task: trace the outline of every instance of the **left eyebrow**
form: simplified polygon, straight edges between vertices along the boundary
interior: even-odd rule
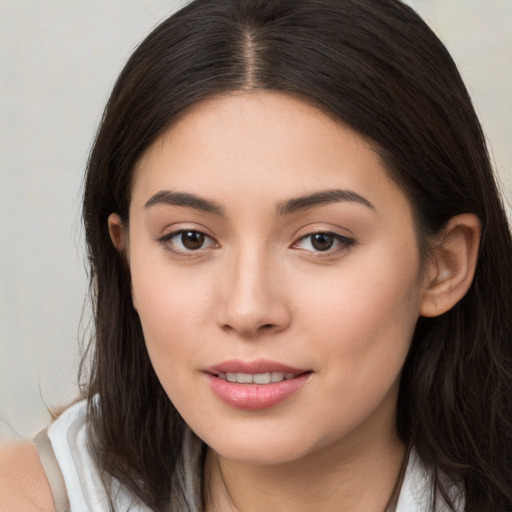
[[[276,216],[282,216],[287,215],[318,206],[334,203],[345,202],[354,202],[362,205],[376,212],[375,206],[368,200],[364,197],[350,190],[334,189],[328,189],[284,201],[278,204],[275,210]]]

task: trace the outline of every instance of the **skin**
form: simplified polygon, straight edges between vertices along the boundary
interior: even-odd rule
[[[38,456],[36,446],[31,442],[19,442],[0,445],[0,511],[5,512],[19,511],[34,512],[48,512],[54,510],[53,499],[50,488]]]
[[[480,225],[475,215],[465,214],[453,218],[444,229],[426,261],[421,265],[410,203],[391,178],[370,143],[315,108],[290,96],[267,92],[218,96],[194,106],[144,154],[135,172],[128,224],[113,212],[108,221],[113,244],[127,256],[131,272],[133,301],[141,320],[149,354],[162,385],[186,422],[209,445],[204,470],[204,496],[206,511],[311,511],[340,510],[382,512],[391,498],[406,450],[396,434],[395,421],[399,378],[418,316],[437,316],[452,307],[469,289],[477,260]],[[263,358],[310,371],[305,384],[290,398],[262,410],[242,410],[224,403],[211,390],[205,370],[227,359],[251,361]],[[3,446],[0,450],[0,511],[54,511],[51,492],[33,442]],[[298,209],[295,199],[331,189],[346,191],[335,200]],[[205,233],[204,244],[190,251],[172,234],[181,229]],[[196,199],[186,207],[168,203],[168,191],[193,194]],[[313,233],[332,233],[333,247],[313,246]],[[198,197],[210,201],[206,212]]]
[[[128,228],[113,214],[109,220],[113,243],[127,254],[132,276],[133,303],[140,317],[150,357],[163,387],[186,422],[209,447],[205,468],[207,510],[326,510],[343,504],[348,511],[382,511],[390,498],[406,451],[396,434],[395,423],[399,377],[419,315],[438,315],[457,295],[440,302],[455,286],[443,286],[475,253],[465,249],[478,227],[475,222],[469,227],[459,219],[454,224],[459,242],[455,249],[467,256],[443,258],[427,267],[421,266],[410,204],[368,141],[312,106],[290,96],[268,92],[223,95],[202,102],[187,113],[142,157],[135,174]],[[209,388],[207,368],[230,359],[249,361],[268,359],[312,372],[304,386],[290,398],[270,408],[254,411],[240,410],[221,401]],[[296,198],[335,189],[357,194],[358,200],[347,198],[282,214],[283,205]],[[168,192],[192,194],[209,202],[211,211],[162,199]],[[340,237],[328,251],[315,249],[310,236],[315,233],[329,233]],[[179,230],[204,233],[204,242],[198,249],[184,246]]]

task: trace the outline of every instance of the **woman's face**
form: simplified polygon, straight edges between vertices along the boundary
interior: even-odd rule
[[[126,243],[132,278],[133,303],[139,315],[152,364],[168,396],[192,430],[224,458],[255,463],[276,463],[296,460],[329,448],[355,446],[394,432],[399,375],[410,344],[422,300],[422,275],[410,204],[389,176],[370,143],[312,106],[282,93],[263,92],[218,96],[198,104],[169,129],[144,155],[135,175]]]

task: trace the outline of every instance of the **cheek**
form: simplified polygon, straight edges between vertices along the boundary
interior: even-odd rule
[[[188,342],[198,338],[208,307],[207,296],[204,285],[195,284],[192,279],[182,283],[178,278],[155,271],[152,277],[133,280],[133,291],[139,315],[147,344],[161,347],[166,346],[174,351],[184,344],[179,342],[184,337],[189,338]]]
[[[336,279],[317,284],[313,292],[306,293],[306,286],[300,291],[305,300],[302,310],[305,328],[313,329],[310,339],[317,349],[328,353],[326,364],[329,368],[338,367],[331,374],[346,375],[350,387],[358,386],[365,382],[374,381],[380,376],[387,381],[394,380],[399,372],[407,354],[419,313],[419,301],[420,293],[416,260],[401,261],[390,258],[386,260],[375,258],[365,264],[340,272]]]
[[[387,274],[388,279],[382,279],[382,273],[365,272],[359,275],[346,276],[333,291],[309,295],[309,303],[304,305],[302,325],[309,330],[309,351],[322,355],[319,359],[318,384],[325,404],[332,404],[317,412],[319,418],[323,413],[324,439],[333,440],[342,432],[348,433],[369,418],[394,413],[396,405],[399,378],[408,351],[418,316],[417,288],[412,277],[408,286],[395,286],[392,272]],[[381,418],[382,424],[388,420]]]
[[[205,342],[205,323],[211,316],[211,303],[207,280],[203,276],[187,272],[173,271],[168,264],[156,261],[148,262],[142,254],[141,258],[133,258],[131,262],[133,293],[142,327],[147,348],[151,361],[159,379],[172,400],[175,393],[180,392],[185,400],[189,399],[187,387],[180,384],[184,378],[190,378],[190,369],[197,368],[196,357]]]

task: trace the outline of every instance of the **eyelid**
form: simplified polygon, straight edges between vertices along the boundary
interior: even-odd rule
[[[332,229],[311,228],[306,232],[301,234],[292,245],[291,247],[310,253],[316,257],[329,256],[335,255],[344,252],[357,243],[354,238],[342,234]],[[299,243],[317,234],[327,235],[333,237],[338,243],[342,244],[342,247],[334,248],[330,248],[324,251],[314,249],[310,250],[297,247]]]
[[[175,229],[161,236],[156,239],[165,249],[175,255],[189,258],[202,255],[207,250],[218,247],[219,245],[217,241],[203,230],[189,227],[181,227],[183,228]],[[196,233],[202,235],[211,242],[207,247],[202,247],[195,250],[189,249],[181,249],[170,246],[171,239],[188,232]]]

